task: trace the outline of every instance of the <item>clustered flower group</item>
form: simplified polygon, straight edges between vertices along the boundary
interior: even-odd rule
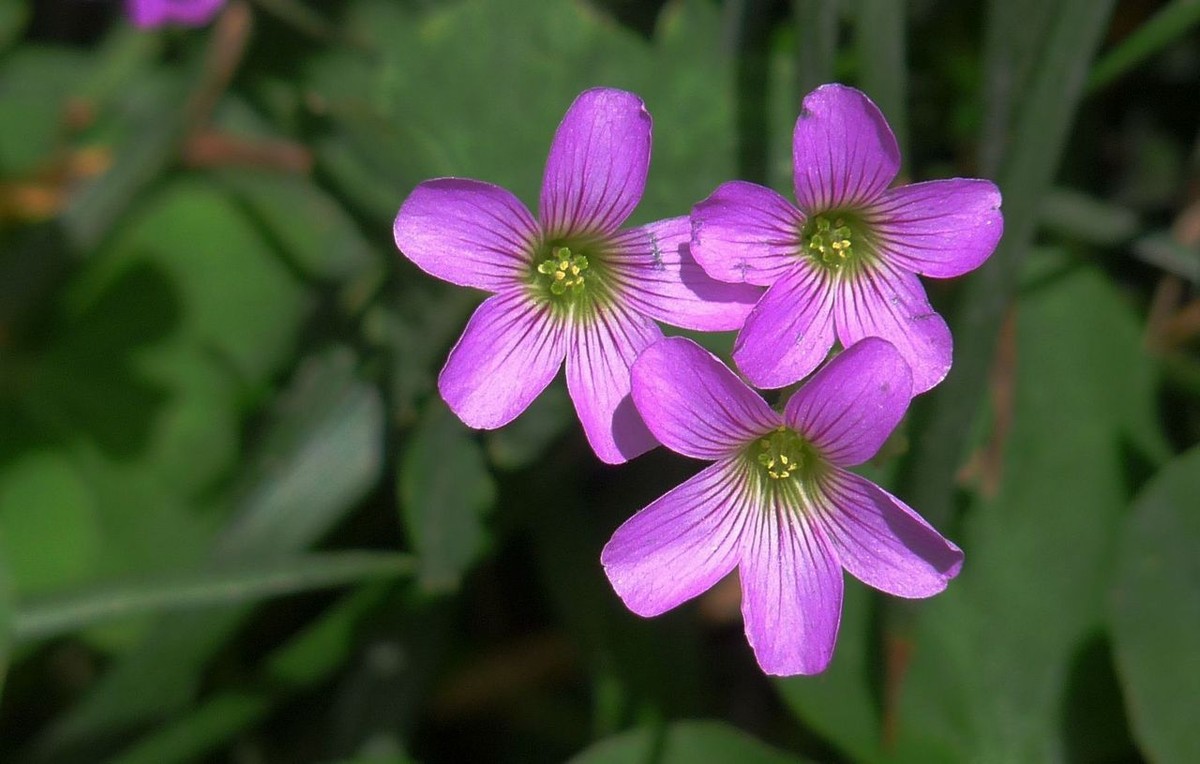
[[[999,191],[986,180],[950,179],[889,188],[901,166],[896,140],[876,105],[854,88],[831,83],[807,95],[794,130],[794,203],[770,189],[740,180],[723,184],[687,215],[633,228],[622,228],[643,194],[651,152],[651,117],[638,96],[605,87],[582,92],[561,121],[547,160],[536,218],[511,192],[481,181],[446,177],[418,184],[400,208],[393,230],[403,256],[434,277],[491,293],[473,314],[438,378],[439,391],[450,408],[471,428],[499,428],[516,418],[554,378],[565,361],[567,386],[589,443],[602,461],[618,464],[659,445],[711,464],[624,522],[603,550],[600,560],[618,596],[637,615],[655,616],[703,593],[736,568],[739,572],[746,634],[763,671],[779,675],[820,673],[832,658],[841,613],[843,571],[896,597],[927,597],[944,589],[961,567],[962,553],[902,501],[847,469],[873,457],[903,417],[912,397],[940,383],[951,364],[951,334],[926,297],[917,275],[952,278],[976,268],[994,251],[1003,229]],[[690,339],[663,336],[657,322],[698,331],[740,330],[732,351],[739,375]],[[742,379],[765,390],[801,384],[776,411]]]

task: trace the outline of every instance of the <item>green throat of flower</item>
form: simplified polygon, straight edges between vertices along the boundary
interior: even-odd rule
[[[861,220],[850,214],[841,212],[832,212],[813,216],[806,223],[802,231],[802,254],[819,266],[833,273],[850,273],[870,260],[872,250]]]
[[[594,303],[604,292],[604,284],[602,258],[598,256],[600,248],[594,244],[557,241],[545,244],[538,249],[533,259],[532,286],[539,297],[548,301],[558,309],[580,308]]]
[[[751,447],[751,453],[760,473],[771,481],[783,481],[795,478],[800,478],[811,472],[816,465],[818,458],[811,445],[791,429],[781,426],[759,439]]]

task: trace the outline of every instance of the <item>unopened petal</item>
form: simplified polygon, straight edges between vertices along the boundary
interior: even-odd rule
[[[643,422],[630,395],[630,368],[640,352],[663,335],[652,320],[617,305],[609,305],[583,320],[573,322],[571,342],[567,353],[566,372],[567,386],[589,443],[598,457],[606,463],[620,464],[649,450],[658,443]]]
[[[820,212],[858,207],[874,199],[885,190],[895,177],[900,167],[899,149],[893,134],[881,112],[867,96],[856,89],[837,84],[820,86],[806,96],[793,133],[794,178],[796,198],[801,208],[810,215]]]
[[[832,657],[840,621],[843,590],[842,571],[833,552],[819,530],[799,514],[784,507],[759,508],[746,534],[739,571],[743,595],[742,608],[747,637],[760,666],[765,673],[775,675],[817,674],[827,667]]]
[[[683,455],[704,459],[718,459],[732,454],[759,435],[778,426],[782,419],[753,391],[713,355],[689,339],[673,337],[658,341],[643,352],[633,367],[633,396],[637,406],[654,435],[667,447]]]
[[[688,217],[677,217],[622,232],[615,237],[606,262],[621,285],[626,301],[633,309],[667,324],[700,331],[722,331],[739,329],[764,290],[747,284],[724,283],[711,278],[690,253],[691,225]]]
[[[805,215],[785,198],[771,189],[744,181],[731,181],[720,186],[707,198],[692,208],[692,252],[696,259],[713,278],[732,283],[744,282],[761,286],[770,286],[794,266],[801,248],[801,232],[805,223]]]
[[[826,531],[841,564],[852,576],[875,588],[898,597],[921,598],[938,594],[961,569],[963,555],[960,549],[943,537],[903,502],[864,478],[836,469],[826,479],[816,516]]]
[[[473,428],[491,429],[503,426],[520,414],[554,378],[565,356],[566,336],[561,323],[546,306],[538,306],[522,293],[504,293],[485,300],[473,314],[439,376],[438,386],[443,399],[465,424]]]
[[[797,265],[770,287],[750,314],[735,343],[733,357],[738,367],[755,386],[762,388],[778,388],[794,383],[813,371],[824,359],[834,344],[833,291],[826,274],[807,262],[799,261]]]
[[[952,362],[952,339],[946,323],[931,307],[918,277],[911,273],[895,268],[885,261],[879,261],[839,283],[835,311],[838,338],[846,348],[865,337],[880,337],[894,345],[911,369],[913,381],[913,395],[923,393],[936,385],[946,376]]]
[[[787,403],[784,414],[787,424],[817,446],[824,457],[835,464],[853,466],[873,457],[905,414],[911,398],[912,384],[910,368],[893,345],[879,338],[866,338],[849,347],[816,373]]]
[[[517,284],[526,275],[538,235],[536,223],[524,205],[506,189],[476,180],[452,178],[441,178],[420,183],[402,205],[394,222],[394,239],[402,254],[427,273],[451,283],[495,292]]]
[[[631,611],[645,617],[658,615],[706,591],[732,570],[738,561],[742,530],[750,506],[745,473],[728,462],[718,462],[708,467],[641,510],[619,527],[602,551],[601,562],[614,590]]]
[[[947,278],[961,275],[977,268],[994,252],[1003,232],[1000,191],[991,181],[976,179],[946,179],[904,186],[886,191],[870,210],[872,234],[880,255],[902,268],[930,277]]]
[[[540,200],[540,218],[548,238],[577,234],[612,234],[637,206],[643,194],[650,158],[652,120],[640,98],[627,91],[597,87],[580,94],[567,112],[557,131],[547,159]]]

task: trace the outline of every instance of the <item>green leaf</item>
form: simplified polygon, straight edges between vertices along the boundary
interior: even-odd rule
[[[495,502],[496,488],[476,438],[439,400],[427,407],[423,418],[415,430],[402,458],[398,480],[402,519],[411,536],[417,556],[420,584],[428,591],[452,591],[488,546],[488,536],[484,523]]]
[[[60,144],[63,106],[69,93],[88,69],[88,58],[80,52],[70,49],[24,45],[0,59],[0,136],[0,176],[8,178],[31,174],[48,159]]]
[[[1124,687],[1134,733],[1147,759],[1165,764],[1200,761],[1200,736],[1196,735],[1195,702],[1200,696],[1200,668],[1195,647],[1200,626],[1200,512],[1196,512],[1200,488],[1200,447],[1194,447],[1165,466],[1138,496],[1122,527],[1116,580],[1112,589],[1110,618],[1118,671]]]
[[[249,461],[235,516],[224,528],[209,556],[216,565],[286,557],[306,549],[342,518],[378,480],[382,463],[384,413],[378,392],[358,378],[354,355],[342,347],[308,358],[272,414],[259,448]],[[240,608],[217,614],[175,614],[163,620],[126,657],[110,669],[73,710],[64,716],[37,741],[37,748],[43,759],[54,759],[57,752],[107,731],[170,715],[193,700],[199,688],[202,669],[243,620],[247,612]]]
[[[21,34],[29,16],[30,8],[26,3],[18,2],[5,2],[0,5],[0,50],[6,48]]]
[[[1010,428],[1004,443],[1000,489],[995,497],[975,500],[959,541],[966,554],[963,572],[943,594],[920,604],[913,661],[904,680],[902,704],[894,711],[901,723],[899,749],[915,760],[926,760],[931,750],[942,750],[950,761],[996,760],[1037,761],[1051,759],[1061,745],[1058,711],[1066,694],[1070,667],[1082,643],[1101,623],[1121,515],[1137,482],[1167,451],[1157,422],[1154,364],[1142,348],[1138,318],[1102,274],[1087,266],[1064,270],[1065,258],[1046,255],[1035,262],[1029,289],[1017,312],[1015,375]]]
[[[1158,10],[1155,15],[1103,56],[1093,67],[1087,85],[1090,90],[1098,90],[1132,69],[1149,57],[1159,52],[1176,40],[1187,34],[1200,20],[1200,0],[1173,0]]]
[[[0,527],[4,531],[0,539],[0,555],[5,559],[6,583],[21,595],[39,593],[86,580],[95,571],[102,553],[104,533],[92,490],[71,460],[58,450],[29,450],[0,467]]]
[[[3,525],[0,523],[0,696],[2,696],[9,665],[12,642],[14,600],[7,562],[3,545],[4,540]]]
[[[569,760],[573,764],[627,764],[631,762],[653,762],[657,764],[724,764],[730,762],[741,764],[795,764],[803,760],[772,747],[737,729],[724,723],[713,721],[679,721],[658,729],[642,728],[619,734],[598,742]]]
[[[90,587],[78,592],[19,604],[14,619],[14,638],[20,641],[44,640],[89,626],[97,622],[150,612],[162,612],[252,603],[262,599],[408,574],[415,566],[408,555],[355,551],[304,555],[268,561],[258,565],[233,565],[146,580]]]
[[[691,0],[668,5],[661,17],[651,44],[608,22],[582,3],[538,0],[506,5],[482,0],[422,6],[423,12],[380,1],[355,3],[346,17],[347,34],[371,45],[371,55],[336,50],[309,65],[309,87],[319,97],[339,137],[317,148],[321,166],[338,169],[338,186],[351,187],[379,216],[393,217],[408,189],[428,177],[450,175],[472,177],[503,185],[534,207],[551,138],[567,107],[582,89],[603,85],[630,89],[645,98],[658,135],[673,135],[673,141],[657,141],[646,192],[632,223],[688,213],[689,206],[731,176],[734,151],[732,73],[729,61],[718,54],[722,30],[720,14],[713,4]]]
[[[333,198],[306,178],[286,174],[230,170],[221,174],[220,179],[246,207],[278,244],[281,252],[305,275],[320,280],[338,282],[360,276],[367,270],[380,268],[383,264],[355,223]]]

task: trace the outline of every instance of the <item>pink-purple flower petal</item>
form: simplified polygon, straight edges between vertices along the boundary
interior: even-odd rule
[[[655,447],[659,443],[647,428],[636,408],[630,393],[630,367],[644,349],[662,337],[662,332],[652,320],[614,303],[600,309],[593,315],[578,321],[571,328],[572,338],[567,351],[566,366],[567,386],[588,441],[599,458],[610,465],[622,463]]]
[[[732,284],[714,280],[697,264],[690,251],[691,226],[688,217],[676,217],[622,232],[615,237],[605,262],[610,268],[627,304],[637,311],[668,324],[698,331],[723,331],[739,329],[764,290],[747,284]]]
[[[840,621],[843,587],[843,574],[834,552],[820,532],[792,508],[781,506],[755,507],[746,533],[739,570],[742,590],[742,609],[747,637],[762,671],[772,675],[814,674],[823,671],[831,661]]]
[[[733,453],[755,438],[781,424],[781,417],[713,355],[689,339],[678,337],[664,338],[643,351],[633,367],[633,398],[651,432],[667,447],[684,455],[702,459],[720,459]]]
[[[822,212],[857,207],[872,200],[885,190],[897,174],[900,166],[899,149],[893,134],[881,112],[867,96],[856,89],[837,84],[820,86],[806,96],[793,133],[794,178],[796,198],[801,208],[810,216]]]
[[[899,597],[924,598],[941,592],[961,568],[963,557],[961,550],[943,537],[903,502],[864,478],[841,470],[833,470],[822,486],[823,499],[817,513],[817,520],[825,530],[841,564],[851,575],[874,588]]]
[[[866,337],[880,337],[893,344],[912,370],[913,395],[925,392],[939,383],[949,371],[952,359],[952,339],[946,323],[931,307],[918,277],[911,273],[891,266],[887,261],[879,261],[837,284],[838,294],[835,303],[835,319],[839,341],[847,347]]]
[[[692,208],[692,252],[697,261],[714,279],[734,283],[744,282],[761,286],[769,286],[794,267],[801,247],[801,232],[805,223],[805,216],[795,205],[771,189],[744,181],[731,181],[721,185],[710,196]]]
[[[171,24],[178,24],[188,26],[200,26],[209,23],[225,3],[225,0],[126,0],[125,7],[126,13],[134,25],[144,28],[151,28]]]
[[[540,200],[540,218],[548,239],[577,234],[612,234],[637,206],[643,194],[650,160],[652,120],[641,99],[629,92],[606,88],[596,88],[581,93],[568,110],[557,131],[547,159]]]
[[[791,384],[807,375],[822,362],[833,345],[835,337],[833,314],[834,290],[826,274],[806,261],[798,260],[794,268],[785,274],[769,288],[749,315],[735,343],[733,357],[738,367],[755,386],[762,388],[777,388]]]
[[[394,238],[401,252],[425,272],[451,283],[495,292],[519,283],[526,275],[539,234],[537,225],[524,205],[510,192],[498,186],[470,179],[442,178],[421,183],[413,190],[400,209],[394,223]]]
[[[742,531],[750,502],[746,473],[727,462],[716,462],[644,508],[619,527],[601,553],[601,562],[615,591],[630,610],[644,617],[658,615],[706,591],[733,570],[739,559]]]
[[[834,464],[845,466],[857,465],[873,457],[905,414],[912,396],[912,380],[909,366],[889,342],[876,338],[865,338],[845,350],[815,374],[786,404],[784,415],[787,424],[816,446],[824,457]]]
[[[523,292],[507,292],[487,298],[475,311],[437,379],[439,391],[451,410],[468,426],[483,429],[498,428],[513,420],[540,394],[556,375],[566,353],[566,334],[561,319],[555,316],[546,305],[537,305]]]
[[[1000,190],[989,180],[957,178],[919,183],[888,190],[870,207],[869,216],[873,220],[872,236],[880,255],[902,268],[930,277],[947,278],[961,275],[977,268],[994,252],[1003,232]]]

